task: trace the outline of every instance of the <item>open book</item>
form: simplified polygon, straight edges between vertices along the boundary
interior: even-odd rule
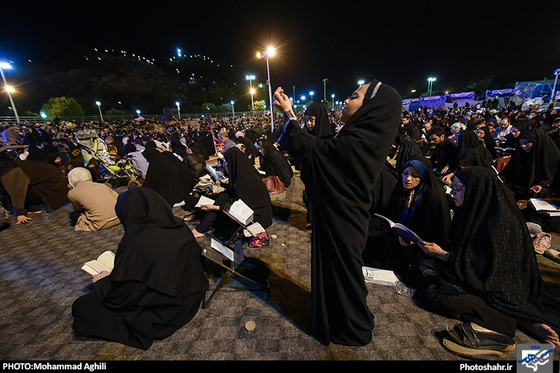
[[[81,269],[90,274],[90,275],[94,275],[99,273],[103,271],[111,272],[114,266],[115,254],[111,251],[106,251],[100,255],[96,260],[89,261],[84,264]]]
[[[212,199],[205,196],[201,196],[198,201],[195,207],[200,207],[203,205],[213,205],[215,201]]]
[[[265,230],[260,223],[256,222],[255,222],[248,226],[244,229],[244,233],[245,237],[255,237],[260,233],[266,232],[265,231]]]
[[[231,204],[229,208],[226,212],[244,226],[251,222],[253,217],[253,210],[249,207],[240,199]]]
[[[223,255],[228,259],[232,261],[234,261],[234,254],[233,250],[232,250],[218,241],[212,238],[211,241],[211,248],[219,252]]]
[[[418,244],[424,244],[424,241],[414,232],[404,225],[399,223],[396,223],[384,216],[379,214],[374,215],[382,218],[386,220],[391,228],[397,235],[406,240]]]
[[[394,285],[400,281],[393,271],[389,270],[375,268],[364,266],[362,268],[364,279],[366,282],[370,282],[379,284],[384,285]]]
[[[529,202],[534,207],[537,212],[542,213],[549,216],[560,216],[560,209],[557,205],[552,203],[552,202],[547,201],[540,198],[531,198],[530,197]]]

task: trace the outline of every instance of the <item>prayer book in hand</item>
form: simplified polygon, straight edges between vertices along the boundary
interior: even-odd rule
[[[201,196],[199,200],[195,206],[196,207],[200,207],[204,205],[213,205],[215,201],[212,199],[205,196]]]
[[[400,223],[396,223],[384,216],[379,214],[374,215],[384,219],[385,219],[391,228],[397,235],[406,240],[416,244],[423,245],[424,241],[414,232],[404,225]]]
[[[230,208],[226,212],[236,220],[240,223],[245,226],[252,221],[254,211],[248,206],[240,199],[231,204]]]
[[[103,271],[111,272],[114,266],[115,254],[111,251],[106,251],[100,255],[96,260],[89,261],[84,264],[81,269],[90,274],[90,275],[94,275],[98,274]]]

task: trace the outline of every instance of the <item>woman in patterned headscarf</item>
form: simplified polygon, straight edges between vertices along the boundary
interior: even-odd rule
[[[427,297],[439,311],[444,311],[446,315],[465,321],[449,332],[450,340],[444,343],[451,351],[468,355],[487,354],[502,354],[513,349],[516,324],[521,323],[531,331],[543,342],[560,346],[557,331],[560,326],[558,313],[542,309],[542,282],[529,231],[511,193],[499,179],[494,171],[484,167],[475,166],[458,171],[454,180],[451,194],[458,209],[452,225],[452,243],[447,249],[430,242],[425,243],[424,250],[429,254],[446,262],[446,269],[438,283],[429,287],[426,293]]]

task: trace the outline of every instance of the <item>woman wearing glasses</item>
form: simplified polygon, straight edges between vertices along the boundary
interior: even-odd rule
[[[542,342],[560,346],[557,330],[560,326],[559,317],[554,318],[554,311],[542,310],[541,305],[541,279],[530,235],[522,216],[511,193],[491,169],[476,166],[459,170],[453,179],[451,195],[458,208],[452,222],[452,245],[445,249],[434,243],[426,242],[422,249],[428,254],[445,262],[445,271],[441,272],[438,281],[427,288],[425,295],[434,307],[446,315],[464,321],[449,331],[443,345],[455,353],[468,356],[487,355],[505,356],[505,352],[515,350],[514,334],[518,325],[522,326]]]

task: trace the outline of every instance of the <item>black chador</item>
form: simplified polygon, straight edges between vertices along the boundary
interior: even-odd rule
[[[366,92],[362,106],[350,117],[340,131],[333,138],[321,139],[310,134],[293,119],[288,122],[279,141],[300,166],[309,200],[313,207],[310,218],[312,230],[312,316],[311,333],[324,344],[334,343],[346,345],[365,345],[371,341],[375,318],[366,304],[367,291],[362,272],[362,253],[367,239],[369,218],[374,186],[398,131],[402,107],[400,95],[392,88],[374,79]]]
[[[81,335],[104,338],[138,348],[148,349],[154,340],[168,337],[191,320],[197,312],[208,286],[208,280],[204,274],[200,256],[201,249],[188,228],[180,219],[174,216],[170,206],[160,195],[147,187],[132,188],[119,196],[115,209],[125,231],[116,251],[115,265],[110,275],[94,283],[92,292],[77,299],[72,306],[72,314],[74,318],[73,328],[77,334]]]

